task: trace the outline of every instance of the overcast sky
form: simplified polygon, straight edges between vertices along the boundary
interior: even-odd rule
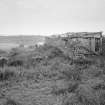
[[[0,34],[6,34],[10,35],[19,34],[34,34],[38,35],[38,34],[42,35],[48,34],[46,35],[52,34],[68,32],[88,31],[105,31],[105,0],[0,0]]]

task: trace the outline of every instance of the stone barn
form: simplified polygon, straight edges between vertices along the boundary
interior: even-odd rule
[[[66,39],[67,37],[67,41],[71,40],[76,41],[80,41],[80,44],[85,47],[89,49],[89,50],[94,52],[97,53],[102,53],[102,32],[80,32],[76,33],[68,33],[67,36],[62,38],[66,41]]]
[[[76,32],[78,33],[72,32],[68,32],[70,33],[66,33],[58,35],[58,38],[57,36],[53,37],[49,37],[46,39],[46,43],[50,44],[51,45],[59,45],[57,46],[61,45],[65,45],[70,42],[72,41],[77,42],[77,41],[80,42],[81,46],[83,46],[90,50],[91,51],[92,51],[98,54],[102,53],[102,32]]]

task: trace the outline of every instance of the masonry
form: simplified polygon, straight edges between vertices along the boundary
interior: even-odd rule
[[[68,43],[69,42],[71,42],[71,40],[75,41],[79,41],[81,44],[83,46],[94,52],[98,54],[102,53],[102,32],[76,32],[78,33],[73,32],[70,32],[62,34],[49,37],[46,39],[46,42],[50,44],[51,45],[56,45],[56,46],[58,45],[62,46]]]

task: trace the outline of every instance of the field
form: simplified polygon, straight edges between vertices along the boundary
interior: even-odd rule
[[[0,36],[0,49],[5,50],[10,50],[11,48],[18,47],[20,45],[34,45],[39,42],[43,42],[45,38],[46,37],[41,36],[37,36],[29,35],[31,36],[25,35],[27,36],[23,35],[25,36],[21,35],[9,36],[11,35],[7,36]]]
[[[80,57],[75,57],[74,53],[69,49],[73,49],[71,48],[64,48],[48,45],[44,45],[30,51],[18,48],[13,49],[8,53],[5,52],[6,56],[7,58],[8,56],[8,60],[9,61],[5,62],[0,61],[0,105],[105,105],[105,65],[104,56],[97,55],[83,56],[79,58]]]

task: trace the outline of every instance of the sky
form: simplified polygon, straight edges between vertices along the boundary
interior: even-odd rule
[[[21,35],[48,35],[61,33],[70,32],[88,32],[105,31],[105,12],[104,14],[105,6],[105,0],[0,0],[0,34],[7,35],[16,35],[20,34]]]

